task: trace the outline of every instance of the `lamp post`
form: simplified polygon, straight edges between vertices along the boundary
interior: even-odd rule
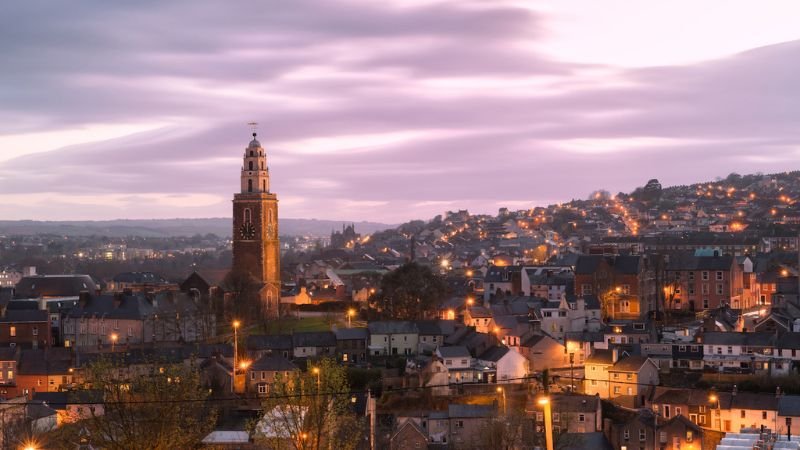
[[[574,392],[575,387],[574,382],[574,359],[576,348],[575,342],[571,341],[567,341],[565,350],[569,353],[570,375],[570,392]]]
[[[238,329],[240,325],[240,320],[233,320],[232,324],[234,331],[234,350],[233,373],[233,379],[231,387],[233,393],[236,380],[237,359],[238,355]]]
[[[497,393],[501,394],[502,399],[503,403],[503,414],[507,416],[507,404],[505,392],[503,387],[497,387],[496,390]]]
[[[355,310],[351,308],[352,309],[348,309],[347,313],[348,323],[348,328],[352,328],[351,319],[351,317],[355,314]]]
[[[542,397],[537,400],[539,405],[543,406],[544,412],[545,437],[546,445],[546,450],[553,450],[552,420],[550,399],[547,397]]]
[[[317,385],[318,391],[319,391],[321,383],[320,370],[318,367],[314,367],[312,370],[312,372],[316,375],[317,381]]]
[[[709,401],[713,404],[714,403],[716,403],[717,407],[717,420],[719,424],[718,429],[719,427],[719,431],[722,431],[721,419],[721,415],[720,400],[718,395],[712,393],[709,397]]]
[[[115,349],[115,345],[118,339],[118,335],[117,333],[113,333],[110,335],[110,339],[112,344],[112,351],[113,353]]]
[[[787,441],[791,441],[791,431],[792,419],[791,417],[787,417],[786,416],[785,421],[787,428]]]

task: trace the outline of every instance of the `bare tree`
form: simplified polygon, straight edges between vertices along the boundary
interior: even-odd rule
[[[323,359],[307,371],[278,376],[269,389],[269,394],[262,403],[264,414],[260,421],[253,426],[256,441],[275,449],[318,450],[325,448],[354,449],[363,439],[363,425],[348,411],[350,399],[345,368],[338,365],[332,359]]]

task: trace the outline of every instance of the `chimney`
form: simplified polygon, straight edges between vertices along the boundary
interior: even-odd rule
[[[618,347],[614,347],[612,351],[612,363],[615,364],[618,362],[619,358],[619,349]]]
[[[90,300],[90,293],[87,291],[81,291],[80,290],[78,303],[80,308],[85,308],[88,304]]]
[[[119,308],[123,300],[123,293],[115,293],[113,297],[113,305],[114,309],[115,309]]]
[[[43,298],[39,298],[38,301],[38,306],[39,310],[47,310],[47,303],[45,299]]]

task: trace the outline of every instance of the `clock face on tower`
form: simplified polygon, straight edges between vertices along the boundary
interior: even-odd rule
[[[239,228],[240,236],[244,239],[251,240],[255,238],[256,234],[256,230],[254,224],[251,222],[246,222]]]

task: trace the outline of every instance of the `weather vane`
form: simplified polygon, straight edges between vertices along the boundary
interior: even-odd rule
[[[251,127],[253,134],[253,135],[255,138],[256,134],[258,123],[256,122],[249,122],[248,125],[249,126]]]

